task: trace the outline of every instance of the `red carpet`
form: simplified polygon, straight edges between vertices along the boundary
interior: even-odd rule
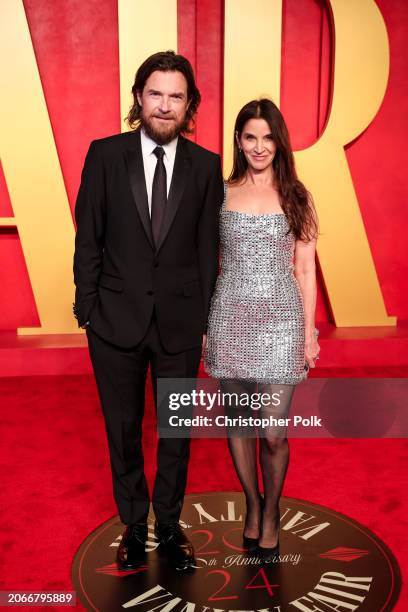
[[[111,479],[104,425],[92,375],[0,378],[0,392],[2,412],[2,518],[0,526],[2,548],[0,590],[71,590],[70,573],[72,559],[79,544],[98,525],[117,513],[111,493]],[[284,494],[328,506],[353,518],[374,531],[393,551],[404,575],[408,557],[408,529],[406,495],[408,484],[408,440],[396,439],[355,440],[351,439],[309,440],[291,439],[291,459]],[[239,490],[224,440],[194,440],[192,447],[188,492],[224,490]],[[151,402],[145,416],[145,440],[153,441],[155,437],[153,411]],[[154,446],[146,447],[146,468],[151,483],[154,466]],[[394,609],[400,612],[408,610],[407,588],[403,588],[400,600]],[[76,609],[85,609],[79,603]],[[43,610],[61,609],[48,607]]]

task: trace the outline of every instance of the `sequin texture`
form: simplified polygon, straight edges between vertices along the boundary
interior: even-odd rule
[[[281,384],[295,384],[306,378],[304,347],[304,315],[302,294],[294,274],[293,259],[295,242],[284,213],[275,213],[258,215],[225,209],[226,191],[220,213],[220,231],[221,269],[212,299],[209,318],[204,366],[208,374],[215,378],[234,378]]]

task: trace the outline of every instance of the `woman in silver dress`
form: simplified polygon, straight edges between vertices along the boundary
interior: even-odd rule
[[[316,215],[311,196],[297,176],[287,128],[279,110],[270,99],[249,101],[239,112],[235,125],[233,170],[225,186],[225,195],[220,218],[221,246],[221,269],[212,299],[205,352],[205,368],[210,375],[220,380],[221,389],[229,399],[226,405],[227,415],[247,416],[251,409],[237,398],[248,397],[256,391],[258,399],[263,395],[263,404],[254,416],[287,418],[295,385],[307,377],[309,367],[314,368],[320,351],[314,322],[316,298],[315,249],[318,231]],[[246,498],[247,509],[243,538],[244,546],[250,550],[256,550],[263,560],[270,561],[279,551],[279,502],[289,459],[289,448],[285,428],[263,428],[259,432],[259,461],[263,480],[264,498],[260,494],[258,483],[257,438],[247,427],[229,427],[228,442],[234,465]]]

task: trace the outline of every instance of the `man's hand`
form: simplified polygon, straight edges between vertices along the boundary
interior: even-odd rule
[[[208,335],[204,334],[202,340],[202,355],[204,355],[205,349],[206,348],[207,336]]]

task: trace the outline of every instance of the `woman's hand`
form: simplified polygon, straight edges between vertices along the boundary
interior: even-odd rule
[[[305,342],[305,360],[309,367],[309,368],[313,368],[316,366],[316,362],[319,357],[320,349],[316,333],[313,332],[311,335],[306,335]]]

